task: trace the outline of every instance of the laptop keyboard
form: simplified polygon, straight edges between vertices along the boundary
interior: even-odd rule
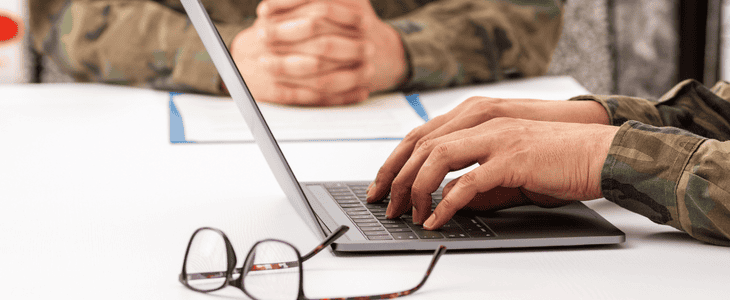
[[[457,214],[439,230],[431,231],[423,229],[421,225],[414,225],[410,214],[405,214],[395,219],[386,219],[385,214],[390,199],[390,195],[381,202],[369,204],[366,201],[367,184],[359,183],[332,183],[325,186],[329,193],[363,234],[370,240],[405,240],[428,239],[482,239],[493,238],[495,235],[489,227],[478,219],[468,216]],[[432,195],[432,210],[442,199],[441,188]]]

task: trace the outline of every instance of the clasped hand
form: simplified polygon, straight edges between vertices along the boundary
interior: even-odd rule
[[[437,229],[447,222],[457,211],[465,207],[481,210],[494,210],[529,204],[550,207],[563,205],[575,200],[589,200],[601,197],[600,180],[601,171],[610,146],[618,127],[603,125],[608,123],[608,117],[602,106],[596,102],[523,100],[507,100],[476,97],[469,99],[447,114],[440,116],[410,132],[384,163],[368,191],[368,202],[380,201],[390,191],[391,199],[386,212],[386,217],[393,218],[412,210],[414,223],[423,224],[426,229]],[[447,173],[474,165],[479,166],[445,185],[443,201],[431,212],[431,193],[437,190]]]
[[[257,18],[253,26],[241,32],[235,37],[231,47],[232,55],[255,99],[262,101],[296,105],[340,105],[360,102],[366,99],[370,92],[390,89],[403,80],[406,66],[403,47],[397,32],[378,18],[368,0],[264,0],[257,7]]]

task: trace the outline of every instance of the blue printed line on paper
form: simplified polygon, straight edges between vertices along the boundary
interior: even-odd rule
[[[429,119],[428,115],[419,99],[419,94],[413,94],[405,96],[408,102],[415,111],[424,121],[428,122],[430,120]]]
[[[192,141],[187,141],[185,138],[183,121],[181,115],[177,109],[174,103],[173,99],[175,95],[181,94],[182,93],[170,92],[169,104],[170,110],[169,118],[170,124],[169,130],[170,136],[170,142],[174,144],[183,143],[195,143]]]

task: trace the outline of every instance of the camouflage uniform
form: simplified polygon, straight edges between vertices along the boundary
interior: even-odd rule
[[[674,87],[657,102],[622,96],[580,96],[572,100],[592,100],[601,103],[608,112],[610,121],[614,125],[621,126],[611,145],[608,156],[602,171],[602,192],[605,197],[623,207],[647,217],[654,222],[669,225],[686,232],[694,238],[710,243],[730,246],[730,140],[730,84],[721,81],[710,90],[694,80],[687,80]]]
[[[80,81],[93,81],[180,90],[189,90],[217,94],[221,93],[221,80],[194,29],[188,22],[179,0],[30,0],[31,33],[35,50],[49,56],[64,70]],[[562,23],[562,4],[556,0],[371,0],[376,13],[400,33],[409,63],[409,80],[399,89],[425,89],[492,81],[513,76],[536,76],[545,72],[560,35]],[[258,0],[202,0],[228,46],[237,33],[253,24]]]

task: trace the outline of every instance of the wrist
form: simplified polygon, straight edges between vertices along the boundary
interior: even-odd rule
[[[599,135],[594,139],[595,143],[595,147],[592,152],[598,154],[591,167],[591,173],[588,175],[593,185],[595,194],[591,198],[604,198],[601,179],[602,180],[604,173],[606,164],[611,147],[620,129],[618,126],[600,125],[595,132]]]
[[[606,110],[601,103],[594,101],[582,101],[578,102],[568,102],[578,106],[578,110],[583,113],[579,113],[575,114],[580,118],[579,123],[591,123],[605,125],[611,125],[608,114]]]

